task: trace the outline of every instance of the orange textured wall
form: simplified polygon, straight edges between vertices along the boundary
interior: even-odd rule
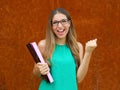
[[[32,74],[32,70],[34,65],[34,61],[26,47],[26,44],[29,42],[35,41],[37,42],[42,39],[44,39],[45,35],[46,26],[49,14],[51,10],[57,7],[62,7],[68,10],[72,16],[77,33],[78,37],[78,41],[82,42],[85,46],[85,42],[91,39],[98,38],[98,47],[93,54],[91,60],[89,70],[86,77],[85,78],[82,83],[79,84],[79,90],[120,90],[120,69],[119,71],[120,58],[119,54],[120,48],[119,43],[120,45],[120,31],[119,33],[120,25],[120,0],[65,0],[0,0],[0,90],[37,90],[40,81],[41,80],[37,78]]]

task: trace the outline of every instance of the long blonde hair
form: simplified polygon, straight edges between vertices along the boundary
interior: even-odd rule
[[[50,15],[48,22],[46,33],[46,41],[45,48],[43,56],[44,56],[45,60],[47,60],[52,57],[52,54],[54,50],[55,44],[55,38],[56,38],[52,30],[52,23],[51,23],[53,18],[55,14],[60,13],[64,14],[67,18],[69,21],[70,19],[70,28],[68,29],[70,29],[67,35],[66,39],[66,43],[69,47],[75,59],[76,64],[77,68],[80,64],[79,51],[79,49],[76,38],[77,38],[75,30],[73,25],[72,20],[69,13],[64,9],[62,8],[58,8],[54,10],[53,10]]]

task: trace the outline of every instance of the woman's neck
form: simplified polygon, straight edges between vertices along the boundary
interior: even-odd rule
[[[56,44],[60,44],[61,45],[66,44],[66,38],[62,39],[60,39],[56,38]]]

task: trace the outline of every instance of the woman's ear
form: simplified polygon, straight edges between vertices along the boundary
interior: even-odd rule
[[[70,20],[68,22],[70,28],[71,24],[71,21]]]

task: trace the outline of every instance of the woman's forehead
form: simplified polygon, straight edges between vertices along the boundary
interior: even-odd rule
[[[67,19],[66,15],[65,15],[61,13],[58,13],[53,16],[53,20],[58,20],[58,21],[63,19]]]

